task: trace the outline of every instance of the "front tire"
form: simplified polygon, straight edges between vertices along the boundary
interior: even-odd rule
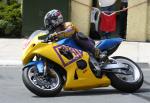
[[[136,91],[142,86],[144,77],[143,78],[143,74],[140,68],[136,63],[129,59],[125,57],[119,56],[114,56],[116,57],[112,57],[112,58],[121,63],[128,65],[129,69],[129,70],[133,72],[133,75],[116,74],[114,73],[108,73],[108,76],[111,80],[111,85],[115,88],[121,91],[131,93]],[[119,70],[121,70],[120,68]]]
[[[22,75],[22,78],[23,82],[25,85],[30,91],[38,96],[44,97],[51,96],[55,96],[59,94],[61,90],[63,85],[63,81],[62,77],[60,73],[57,69],[51,68],[51,72],[49,76],[43,77],[38,75],[37,71],[35,66],[31,66],[31,67],[24,68]]]

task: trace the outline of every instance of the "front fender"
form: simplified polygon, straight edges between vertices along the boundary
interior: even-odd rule
[[[36,68],[38,72],[39,73],[43,73],[44,71],[44,65],[43,61],[32,61],[30,62],[26,65],[23,67],[23,70],[26,68],[34,66],[36,66]]]

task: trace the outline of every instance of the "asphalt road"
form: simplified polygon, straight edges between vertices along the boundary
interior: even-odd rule
[[[0,103],[121,103],[150,103],[150,68],[143,68],[144,76],[145,78],[144,83],[141,89],[137,92],[132,94],[128,93],[123,93],[118,91],[111,87],[105,88],[100,88],[84,91],[75,91],[77,92],[69,91],[62,91],[60,95],[57,97],[45,97],[47,98],[38,97],[33,94],[27,90],[22,81],[21,74],[21,66],[10,66],[4,67],[6,66],[0,66]]]

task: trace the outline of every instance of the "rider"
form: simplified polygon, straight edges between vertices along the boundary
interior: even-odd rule
[[[47,29],[48,29],[50,33],[53,33],[49,35],[50,38],[54,37],[56,42],[57,41],[64,38],[69,38],[69,37],[74,39],[77,44],[83,48],[83,49],[92,53],[96,59],[99,59],[101,57],[100,54],[100,49],[96,48],[95,48],[94,44],[95,45],[94,41],[80,32],[79,31],[75,25],[74,25],[70,22],[63,22],[63,17],[60,11],[55,9],[50,11],[45,15],[44,20],[44,24],[46,28]]]

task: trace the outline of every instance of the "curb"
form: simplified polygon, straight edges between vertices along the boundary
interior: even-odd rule
[[[22,65],[22,62],[18,60],[0,60],[0,66],[17,66]]]
[[[149,63],[136,63],[138,64],[140,68],[150,68],[150,67]]]

